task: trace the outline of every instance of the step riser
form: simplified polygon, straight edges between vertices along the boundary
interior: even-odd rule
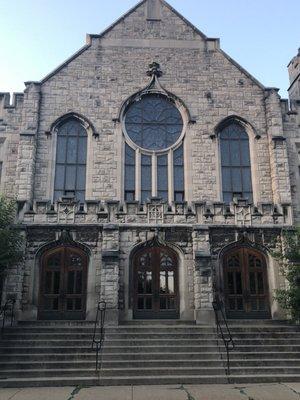
[[[135,385],[161,385],[210,384],[224,384],[229,383],[233,384],[258,383],[290,382],[300,382],[300,376],[295,375],[293,376],[276,376],[278,377],[262,376],[249,377],[243,376],[229,378],[220,376],[221,377],[174,377],[170,378],[166,377],[142,378],[138,379],[130,378],[120,380],[115,378],[112,379],[108,378],[97,379],[89,378],[83,378],[79,379],[75,378],[64,379],[51,381],[50,379],[35,381],[17,381],[13,380],[12,382],[6,381],[0,381],[0,388],[14,388],[37,387],[77,386],[82,386],[86,387],[95,386],[112,386]]]
[[[47,369],[51,370],[64,369],[91,369],[95,368],[95,360],[88,362],[77,362],[49,363],[45,362],[43,363],[11,363],[13,364],[5,363],[0,363],[0,371],[7,370],[15,370],[19,369],[28,371],[32,369]],[[158,362],[120,362],[118,361],[114,363],[112,362],[102,362],[101,365],[103,369],[110,368],[164,368],[162,367],[170,368],[174,368],[174,363],[169,361],[162,362],[156,361]],[[218,360],[216,361],[212,360],[206,361],[184,361],[180,360],[180,366],[183,367],[199,368],[216,367],[223,368],[223,361]]]
[[[216,333],[204,333],[198,334],[194,333],[171,333],[156,333],[130,334],[125,333],[121,334],[105,334],[105,341],[118,340],[150,340],[169,340],[170,336],[176,340],[210,340],[214,341],[216,337]],[[91,341],[93,337],[93,333],[41,333],[11,334],[7,333],[1,339],[5,341],[18,341],[25,340],[29,341],[38,340],[66,340],[66,335],[71,341],[74,340]],[[254,342],[260,340],[270,340],[271,342],[276,340],[281,341],[285,340],[298,341],[300,344],[300,333],[283,333],[261,334],[239,334],[234,334],[234,337],[235,342],[253,340]],[[226,339],[229,336],[225,335]]]
[[[110,353],[148,353],[159,352],[161,353],[172,352],[176,353],[181,352],[191,353],[196,352],[216,352],[218,348],[215,346],[201,346],[191,345],[190,347],[186,346],[127,346],[116,346],[114,347],[104,346],[103,354]],[[39,353],[70,353],[78,354],[90,352],[93,353],[92,347],[70,347],[72,346],[64,347],[50,346],[46,347],[38,346],[32,347],[28,346],[20,347],[15,347],[9,348],[4,346],[0,348],[0,355],[8,354],[14,352],[22,354]],[[267,346],[252,346],[236,346],[236,350],[240,352],[277,352],[293,352],[295,356],[300,357],[300,346]]]
[[[221,357],[219,352],[211,353],[206,353],[202,352],[203,353],[142,353],[138,354],[134,353],[130,353],[126,354],[122,353],[109,353],[103,354],[102,359],[108,361],[114,360],[118,361],[119,360],[123,361],[130,360],[161,360],[162,358],[166,359],[167,358],[171,360],[179,360],[184,359],[189,360],[202,358],[200,359],[205,360],[220,359]],[[72,354],[68,353],[64,354],[55,353],[51,354],[33,354],[11,355],[0,356],[0,361],[28,361],[29,357],[33,361],[51,361],[55,360],[60,361],[79,361],[88,360],[95,361],[95,353],[93,352],[89,354],[81,353],[83,354]]]
[[[70,369],[91,369],[95,368],[95,360],[83,362],[81,361],[55,362],[49,363],[51,362],[15,363],[0,363],[0,370],[24,370],[28,371],[32,369],[47,369],[51,370]],[[126,362],[122,361],[110,362],[105,361],[101,363],[102,369],[119,368],[164,368],[174,369],[174,362],[169,360],[165,361],[147,361],[136,361]],[[206,361],[180,360],[180,367],[191,368],[203,368],[214,367],[223,368],[224,366],[225,360],[210,360]],[[260,361],[258,360],[253,361],[249,360],[237,361],[231,360],[230,364],[232,368],[268,367],[274,367],[274,361],[272,360],[267,361],[265,360]],[[281,360],[276,362],[276,366],[282,368],[291,366],[289,360]],[[293,366],[300,369],[300,360],[293,360]]]
[[[106,339],[105,342],[106,347],[116,346],[121,347],[134,346],[138,347],[149,346],[162,346],[171,344],[185,348],[184,347],[192,343],[195,346],[212,346],[223,345],[223,342],[221,338],[217,339],[179,339],[170,337],[169,339],[156,339],[146,340],[142,339],[138,340],[137,339],[113,340]],[[2,340],[0,343],[0,352],[2,347],[41,347],[46,346],[57,347],[72,346],[77,347],[92,346],[92,341],[90,337],[85,340],[78,339],[76,340],[60,340],[56,339],[42,340],[41,339],[35,340]],[[263,339],[234,339],[235,347],[238,348],[246,346],[258,347],[260,348],[266,346],[286,346],[288,341],[288,345],[300,349],[300,339]]]
[[[158,361],[162,359],[162,357],[171,361],[184,360],[188,362],[193,361],[193,359],[210,360],[221,360],[221,353],[179,353],[175,354],[165,353],[146,353],[134,354],[130,353],[126,354],[123,353],[119,354],[104,354],[102,358],[104,362],[115,361],[123,362],[129,360],[144,361]],[[11,355],[0,356],[0,362],[14,361],[19,362],[25,362],[30,359],[34,362],[60,361],[81,362],[86,361],[95,362],[95,352],[88,354],[72,354],[68,353],[64,354],[33,354]],[[294,362],[296,355],[295,353],[266,353],[266,355],[254,353],[238,353],[232,352],[229,359],[233,362],[240,359],[246,362],[247,360],[252,361],[262,362],[266,359],[271,359],[270,362],[277,363],[279,358],[287,362],[287,363]],[[224,352],[222,355],[223,359],[227,358]],[[300,358],[298,354],[298,361]]]
[[[197,375],[201,376],[210,375],[224,375],[224,368],[214,368],[209,369],[202,368],[204,369],[189,369],[181,371],[177,374],[171,369],[151,370],[150,374],[148,370],[138,369],[130,371],[129,369],[120,370],[116,373],[112,370],[102,370],[100,374],[103,377],[108,377],[112,378],[117,377],[124,377],[128,376],[131,377],[142,376],[146,377],[150,375],[151,376],[163,376],[178,375],[182,376],[191,375]],[[82,370],[71,371],[69,372],[66,370],[58,370],[26,371],[22,371],[22,377],[33,378],[56,377],[58,376],[63,377],[82,376],[93,377],[97,375],[94,369],[90,371]],[[16,379],[20,377],[20,372],[4,371],[0,373],[0,381],[4,378],[14,378]]]
[[[217,340],[194,340],[174,339],[170,338],[169,340],[122,340],[105,340],[106,347],[116,346],[121,347],[134,346],[138,347],[149,346],[162,346],[171,344],[175,346],[185,347],[192,343],[195,346],[217,346]],[[31,346],[35,347],[39,346],[43,347],[44,346],[58,347],[62,346],[72,346],[77,347],[92,346],[92,340],[64,340],[35,340],[10,341],[4,340],[0,342],[0,349],[3,347],[13,346],[20,347]]]

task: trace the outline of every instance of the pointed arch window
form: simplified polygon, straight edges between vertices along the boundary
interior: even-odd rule
[[[250,151],[249,146],[249,137],[243,126],[242,126],[237,122],[233,121],[221,129],[219,133],[221,158],[222,182],[223,201],[227,203],[231,202],[234,198],[245,198],[252,202],[253,200],[253,195],[251,173]]]
[[[60,125],[57,134],[56,157],[54,188],[54,200],[56,201],[63,196],[68,196],[73,197],[80,202],[84,202],[85,198],[86,180],[87,139],[87,134],[85,129],[80,122],[75,119],[70,119]]]
[[[123,117],[123,129],[125,137],[125,164],[124,195],[125,201],[137,200],[143,202],[153,196],[159,197],[165,201],[184,201],[184,185],[183,132],[184,124],[182,116],[174,101],[160,93],[149,93],[138,97],[128,105]]]

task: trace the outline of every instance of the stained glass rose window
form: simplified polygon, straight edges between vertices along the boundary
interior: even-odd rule
[[[141,97],[141,98],[130,105],[125,115],[125,126],[127,134],[132,141],[141,148],[149,150],[161,150],[166,149],[175,144],[181,135],[183,128],[183,120],[181,114],[175,105],[165,96],[157,94],[149,94]]]

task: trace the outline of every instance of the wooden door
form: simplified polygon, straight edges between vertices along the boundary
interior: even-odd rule
[[[38,319],[85,319],[86,297],[87,273],[87,257],[85,253],[78,248],[70,246],[62,246],[49,251],[42,258],[40,285],[39,308]]]
[[[269,294],[267,275],[267,268],[265,258],[262,254],[252,249],[244,248],[240,248],[232,251],[225,255],[223,261],[224,283],[225,294],[226,312],[228,318],[270,318]]]
[[[133,308],[134,318],[141,319],[175,319],[179,317],[179,300],[178,277],[178,262],[176,253],[166,247],[153,247],[144,249],[136,254],[133,259]]]

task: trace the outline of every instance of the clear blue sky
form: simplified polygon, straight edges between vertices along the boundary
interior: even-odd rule
[[[24,91],[24,81],[41,79],[63,61],[85,44],[85,33],[99,33],[130,8],[136,4],[135,0],[0,0],[0,91]],[[300,0],[170,0],[168,2],[209,37],[220,37],[222,47],[226,52],[266,86],[275,86],[281,88],[281,95],[286,98],[286,90],[289,84],[286,66],[300,46]]]

